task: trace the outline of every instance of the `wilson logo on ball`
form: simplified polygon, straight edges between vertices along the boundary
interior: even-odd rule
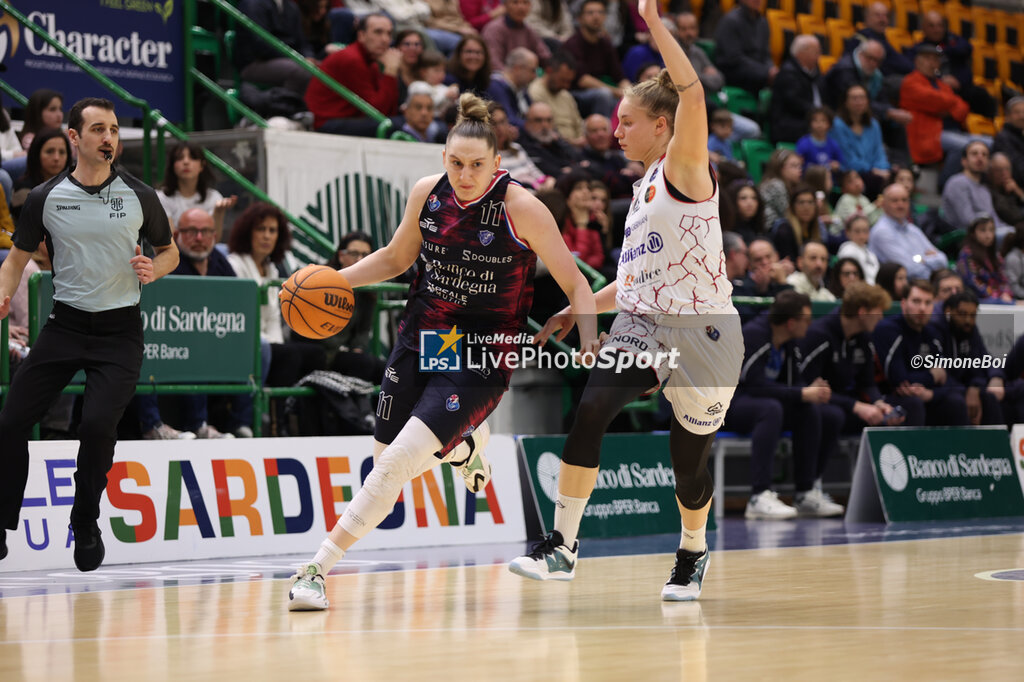
[[[350,313],[354,311],[354,307],[352,299],[335,293],[324,293],[324,304],[331,307],[338,308]]]
[[[282,315],[289,327],[297,333],[310,338],[326,338],[343,330],[354,313],[354,297],[351,286],[344,275],[330,267],[319,265],[309,265],[293,274],[284,284],[279,295]]]

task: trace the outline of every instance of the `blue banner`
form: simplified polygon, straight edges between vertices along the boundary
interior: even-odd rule
[[[69,50],[120,85],[131,94],[145,100],[170,120],[179,121],[183,118],[183,41],[182,0],[16,0],[12,5]],[[0,10],[0,59],[8,69],[1,77],[26,96],[36,89],[46,87],[63,93],[66,114],[73,103],[82,97],[99,96],[114,99],[120,116],[141,116],[140,110],[123,103],[37,35]]]

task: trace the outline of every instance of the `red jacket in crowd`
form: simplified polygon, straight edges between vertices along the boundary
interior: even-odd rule
[[[916,69],[903,79],[900,94],[900,107],[912,113],[913,119],[906,127],[909,150],[914,163],[927,164],[942,162],[944,155],[941,145],[941,135],[943,127],[943,120],[947,115],[959,122],[964,122],[969,111],[968,104],[954,93],[948,84],[937,78],[930,79]]]

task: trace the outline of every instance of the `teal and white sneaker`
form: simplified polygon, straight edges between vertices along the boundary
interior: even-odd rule
[[[553,580],[568,581],[574,578],[579,546],[578,539],[571,548],[565,545],[563,537],[559,531],[552,531],[544,541],[533,546],[528,554],[517,558],[510,562],[508,570],[517,575],[536,580]]]
[[[676,563],[669,580],[662,589],[661,597],[665,601],[693,601],[699,597],[709,561],[709,552],[707,548],[701,554],[680,549],[676,553]]]
[[[312,562],[302,565],[293,577],[294,582],[289,593],[288,611],[296,611],[326,610],[329,606],[329,602],[326,596],[325,583],[319,564]]]
[[[491,479],[492,468],[490,463],[483,452],[489,440],[490,431],[488,424],[484,420],[470,435],[466,436],[465,441],[469,446],[470,452],[466,459],[458,463],[452,462],[451,466],[461,475],[468,490],[474,494],[482,491]]]

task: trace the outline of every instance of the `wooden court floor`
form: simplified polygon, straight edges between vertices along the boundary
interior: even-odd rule
[[[975,574],[1024,567],[1024,534],[866,544],[713,552],[703,598],[697,603],[670,604],[659,601],[659,590],[671,567],[668,554],[582,559],[573,583],[536,583],[508,574],[504,564],[331,576],[327,581],[333,609],[322,613],[287,613],[285,579],[0,599],[0,681],[201,680],[613,680],[626,682],[654,680],[1024,680],[1024,582],[983,580]]]

